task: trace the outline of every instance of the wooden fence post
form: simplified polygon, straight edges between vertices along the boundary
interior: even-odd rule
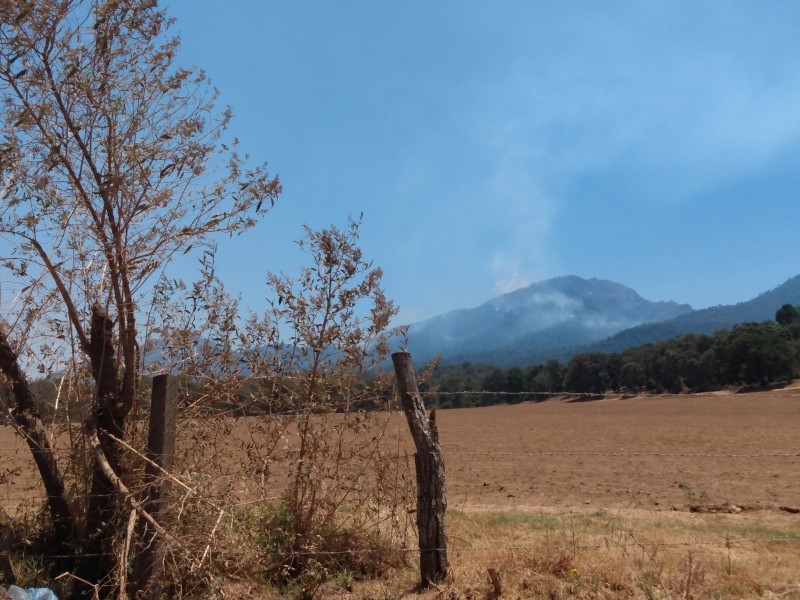
[[[155,519],[159,518],[167,504],[170,485],[169,480],[163,476],[163,471],[169,471],[173,468],[175,452],[178,381],[173,375],[159,375],[153,378],[147,455],[160,469],[149,463],[145,466],[145,483],[147,487],[143,508]],[[162,590],[162,576],[165,553],[164,540],[159,538],[151,526],[143,518],[139,523],[140,552],[135,562],[133,581],[137,598],[160,598]]]
[[[416,517],[419,534],[420,562],[422,587],[444,580],[448,572],[447,547],[445,527],[446,494],[444,473],[445,469],[441,447],[439,443],[434,410],[427,417],[423,400],[419,393],[413,370],[412,357],[408,352],[399,352],[392,355],[402,405],[416,447],[415,460],[417,488],[417,510]]]

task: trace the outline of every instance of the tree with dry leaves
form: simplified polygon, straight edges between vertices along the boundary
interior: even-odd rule
[[[238,152],[236,140],[225,137],[232,112],[216,108],[217,93],[201,70],[176,66],[179,40],[168,32],[172,22],[154,0],[0,0],[0,240],[1,265],[17,283],[15,303],[7,309],[0,333],[0,368],[14,390],[8,396],[16,425],[32,450],[46,489],[57,545],[97,557],[78,570],[91,584],[105,581],[114,566],[106,558],[118,497],[106,468],[124,480],[125,470],[117,440],[126,437],[126,419],[137,404],[143,334],[148,298],[153,282],[177,254],[208,247],[213,234],[237,234],[249,228],[273,206],[281,186],[263,165],[249,167],[247,157]],[[95,466],[88,495],[75,501],[66,497],[61,474],[25,380],[25,373],[38,365],[44,373],[65,372],[77,382],[90,374],[94,390],[84,410],[88,440],[96,440]]]
[[[357,429],[362,425],[364,402],[380,405],[374,398],[392,387],[385,379],[368,377],[388,356],[390,339],[403,334],[403,328],[390,328],[390,321],[399,312],[393,302],[387,298],[382,286],[383,271],[365,258],[358,243],[361,218],[350,219],[346,228],[332,227],[318,231],[306,227],[306,238],[298,243],[309,256],[310,264],[295,278],[272,273],[267,278],[273,294],[269,321],[277,331],[286,330],[292,336],[281,346],[284,357],[281,372],[298,376],[293,386],[299,443],[286,500],[296,534],[303,539],[308,538],[320,521],[331,527],[348,494],[343,485],[335,492],[322,493],[324,479],[342,482],[325,471],[325,464],[335,470],[348,461],[362,460],[377,449],[373,439],[362,447],[344,437],[349,428]],[[335,426],[321,416],[339,412],[341,416]]]

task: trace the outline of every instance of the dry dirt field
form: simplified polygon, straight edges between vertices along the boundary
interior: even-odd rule
[[[436,413],[445,456],[449,506],[454,509],[475,508],[528,509],[532,507],[633,508],[657,511],[710,509],[715,506],[734,505],[745,510],[779,510],[780,506],[800,507],[800,390],[751,394],[618,398],[581,402],[557,400],[480,408],[441,410]],[[35,479],[31,458],[22,440],[9,427],[0,427],[0,501],[9,510]],[[405,453],[413,451],[403,414],[392,415],[387,442]],[[245,439],[246,422],[234,427],[233,436]]]
[[[800,598],[800,515],[786,509],[800,509],[800,389],[771,392],[662,397],[610,398],[586,402],[550,401],[481,408],[438,411],[437,419],[446,462],[453,582],[445,595],[435,589],[430,597],[481,598],[487,595],[486,566],[502,568],[510,597],[586,598],[750,598]],[[10,428],[0,428],[0,503],[11,512],[31,504],[32,465],[27,450]],[[412,558],[407,569],[385,581],[357,584],[354,597],[347,586],[330,588],[322,596],[394,599],[408,596],[416,578]],[[413,451],[403,414],[389,418],[387,443],[401,455]],[[245,440],[249,426],[245,419],[236,422],[227,440]],[[786,538],[790,543],[747,545],[745,539]],[[235,597],[263,598],[262,592],[237,587]],[[729,536],[740,542],[725,545]]]
[[[800,397],[783,394],[617,398],[586,402],[547,401],[543,403],[441,411],[437,414],[446,463],[450,506],[556,507],[635,508],[654,510],[687,510],[693,506],[735,505],[744,509],[776,509],[781,506],[800,507]]]

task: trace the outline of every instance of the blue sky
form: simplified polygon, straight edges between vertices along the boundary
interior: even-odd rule
[[[800,2],[714,1],[580,2],[506,1],[373,1],[167,0],[183,43],[179,63],[204,67],[236,115],[232,130],[255,160],[266,160],[283,181],[285,190],[277,206],[258,228],[239,239],[221,241],[218,266],[230,288],[241,291],[244,305],[262,307],[266,271],[296,272],[303,259],[292,242],[301,236],[303,223],[315,228],[345,223],[348,216],[364,213],[362,245],[367,255],[384,268],[386,290],[410,321],[480,303],[503,292],[550,277],[569,274],[613,280],[634,288],[647,299],[687,302],[697,308],[746,300],[800,273],[800,34]],[[243,262],[246,251],[258,258]]]

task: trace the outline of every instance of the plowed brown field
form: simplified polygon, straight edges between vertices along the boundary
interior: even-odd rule
[[[438,421],[446,462],[450,508],[519,508],[546,507],[641,508],[651,510],[711,510],[731,505],[747,510],[800,507],[800,397],[788,391],[740,395],[724,395],[618,398],[586,402],[549,401],[536,403],[438,411]],[[0,502],[8,511],[30,503],[37,493],[31,489],[36,478],[29,452],[13,430],[4,426],[0,430]],[[394,415],[387,430],[399,437],[400,452],[412,450],[403,415]],[[234,427],[233,434],[247,426],[244,422]]]
[[[626,507],[664,510],[732,504],[745,509],[768,509],[800,505],[800,396],[776,393],[748,395],[644,397],[572,403],[560,401],[439,412],[437,416],[446,460],[450,506],[482,504],[489,506],[559,506]]]

